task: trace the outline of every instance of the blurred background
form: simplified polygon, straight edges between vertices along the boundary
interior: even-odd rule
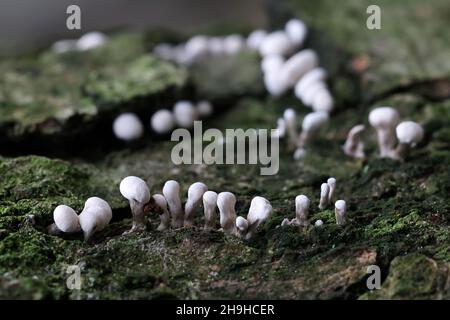
[[[105,31],[116,28],[127,28],[139,30],[146,29],[150,27],[162,27],[188,33],[200,31],[212,26],[223,25],[244,26],[249,29],[264,26],[267,20],[264,11],[264,4],[268,0],[229,0],[225,1],[217,0],[85,0],[0,0],[0,49],[3,54],[22,52],[30,49],[47,45],[52,42],[64,38],[75,38],[86,32],[94,30]],[[67,30],[66,25],[67,14],[65,9],[72,4],[80,5],[81,11],[82,30]]]

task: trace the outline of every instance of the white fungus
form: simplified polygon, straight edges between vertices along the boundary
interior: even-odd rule
[[[342,148],[345,154],[352,157],[359,159],[365,159],[364,147],[364,143],[362,141],[361,136],[365,129],[365,127],[362,123],[353,127],[348,133],[346,141]]]
[[[404,159],[407,155],[410,149],[415,147],[419,142],[423,140],[424,134],[424,130],[422,126],[415,122],[411,121],[404,121],[399,124],[396,128],[396,134],[398,141],[398,145],[396,149],[394,154],[394,158]]]
[[[191,227],[193,224],[193,220],[195,212],[198,206],[201,202],[204,194],[208,189],[204,183],[200,182],[196,182],[191,185],[188,189],[188,197],[187,201],[185,205],[184,226],[187,227]]]
[[[277,97],[282,95],[287,91],[288,87],[286,82],[282,81],[280,75],[280,71],[278,70],[274,70],[264,74],[264,84],[266,89],[269,93],[272,96]]]
[[[309,225],[308,217],[308,213],[310,204],[310,201],[308,197],[304,195],[298,195],[295,199],[296,217],[294,222],[292,222],[296,225],[304,227]]]
[[[187,101],[180,101],[175,104],[173,111],[175,122],[177,125],[183,128],[191,128],[193,125],[195,120],[197,120],[198,115],[195,107],[191,102]]]
[[[54,209],[53,216],[54,222],[57,228],[61,231],[67,233],[74,233],[80,231],[80,227],[77,213],[70,207],[65,205],[59,205]]]
[[[215,227],[217,201],[218,196],[216,192],[212,191],[206,191],[203,195],[203,204],[205,220],[205,224],[204,228],[205,230],[212,229]]]
[[[297,117],[296,113],[293,108],[289,108],[284,111],[283,118],[284,120],[287,137],[287,149],[291,151],[294,150],[297,143],[298,134],[297,127]]]
[[[334,201],[336,189],[336,179],[334,177],[330,177],[327,181],[327,183],[329,187],[329,193],[328,198],[330,203],[332,203]]]
[[[117,117],[114,121],[113,126],[113,132],[117,138],[126,141],[130,141],[138,139],[143,135],[144,129],[143,125],[141,121],[136,114],[132,113],[123,113]]]
[[[85,34],[79,38],[76,45],[78,50],[82,50],[81,51],[93,49],[103,45],[106,42],[107,38],[103,33],[99,32],[90,32]]]
[[[152,115],[151,120],[151,126],[152,130],[159,134],[166,134],[170,132],[174,129],[175,123],[174,116],[172,112],[166,109],[162,109],[157,111]]]
[[[220,37],[210,37],[208,40],[208,50],[211,55],[218,56],[223,54],[224,52],[224,42],[222,38]]]
[[[198,61],[207,55],[208,51],[208,38],[202,35],[198,35],[189,39],[186,43],[184,48],[185,52],[187,58],[186,59],[188,63],[196,62]]]
[[[310,107],[312,106],[314,97],[316,93],[321,91],[326,90],[326,84],[322,81],[316,81],[309,84],[306,87],[300,91],[300,89],[296,86],[294,89],[294,93],[296,97],[300,99],[305,106]]]
[[[249,226],[248,223],[247,219],[243,218],[245,217],[238,216],[236,219],[236,225],[237,231],[240,236],[245,237],[246,234]]]
[[[277,118],[277,127],[275,130],[275,132],[270,135],[274,138],[282,138],[285,136],[286,132],[286,122],[283,118],[279,118],[278,120]]]
[[[346,202],[343,200],[337,200],[335,204],[335,212],[336,224],[340,225],[344,225],[345,223],[346,206]]]
[[[168,210],[167,203],[167,202],[164,196],[160,194],[154,194],[152,197],[154,201],[154,205],[156,206],[158,213],[160,217],[160,223],[158,227],[157,228],[158,231],[163,231],[169,228],[170,224],[170,214]]]
[[[314,51],[310,49],[306,49],[299,52],[295,54],[286,61],[282,66],[280,72],[280,79],[287,84],[288,88],[294,86],[307,72],[317,67],[318,63],[318,59],[317,55]]]
[[[334,100],[331,94],[328,89],[324,88],[316,91],[315,92],[312,97],[311,105],[313,110],[316,111],[320,111],[331,112],[334,108]]]
[[[122,195],[124,197],[129,201],[130,206],[133,220],[132,227],[128,232],[141,231],[145,229],[145,216],[144,207],[150,200],[150,194],[149,189],[145,181],[138,177],[134,176],[128,176],[121,181],[119,188]]]
[[[167,43],[163,43],[156,45],[153,49],[153,53],[157,56],[165,60],[173,60],[175,57],[175,53],[173,48],[172,45],[171,45]]]
[[[263,40],[259,48],[260,55],[263,56],[269,55],[276,54],[284,56],[288,55],[292,50],[292,44],[289,38],[286,33],[287,32],[281,31],[274,31],[276,32],[269,33]]]
[[[81,228],[83,230],[84,236],[85,241],[89,241],[95,233],[100,231],[104,229],[109,223],[112,217],[112,210],[108,203],[104,200],[100,198],[96,197],[90,197],[86,202],[83,210],[78,217]]]
[[[227,192],[220,192],[217,197],[217,206],[219,210],[220,214],[220,224],[223,231],[228,234],[236,234],[236,225],[235,227],[236,215],[235,210],[236,198],[233,193]]]
[[[298,147],[303,147],[309,143],[314,139],[321,128],[328,122],[329,118],[329,113],[322,111],[318,111],[307,114],[303,120],[302,125],[302,131],[299,138],[298,143]]]
[[[264,39],[267,35],[267,32],[263,30],[254,30],[254,31],[250,33],[246,40],[246,44],[248,48],[254,51],[258,51],[261,44]]]
[[[315,227],[322,227],[324,223],[322,220],[318,220],[314,223]]]
[[[396,143],[395,128],[399,121],[399,116],[398,111],[391,107],[378,107],[371,111],[369,115],[369,122],[371,126],[375,128],[377,132],[379,151],[380,157],[390,157],[394,151]]]
[[[297,19],[291,19],[286,23],[285,28],[286,33],[288,36],[290,40],[295,46],[300,47],[303,43],[306,37],[307,33],[307,28],[306,26],[301,20]]]
[[[173,180],[168,180],[164,185],[163,190],[163,194],[168,204],[172,219],[171,222],[173,228],[179,228],[183,227],[184,223],[184,214],[182,208],[180,196],[180,186],[178,182]]]
[[[226,36],[223,41],[223,47],[224,53],[230,55],[234,55],[244,50],[245,46],[245,41],[243,37],[240,35],[235,34],[227,36]]]
[[[60,40],[53,43],[52,48],[51,46],[52,51],[58,54],[60,54],[77,50],[77,40],[71,39],[66,39],[64,40]]]
[[[310,85],[317,82],[321,82],[325,81],[327,76],[327,72],[322,68],[320,66],[309,71],[299,80],[295,86],[295,92],[297,97],[300,98],[301,94],[301,93],[305,92]]]
[[[208,117],[212,115],[213,111],[213,107],[209,101],[205,100],[202,100],[196,103],[196,109],[198,116],[203,117]]]
[[[253,235],[261,224],[268,220],[272,213],[272,207],[269,201],[263,197],[257,196],[252,199],[249,210],[247,215],[247,219],[248,225],[247,232],[244,239],[249,239],[253,237]]]
[[[330,188],[327,183],[322,183],[320,192],[320,196],[319,209],[323,210],[324,209],[328,206],[329,202],[329,194]]]
[[[266,55],[268,56],[264,56],[261,62],[261,68],[264,73],[276,72],[280,69],[284,62],[284,60],[283,56],[279,55]]]

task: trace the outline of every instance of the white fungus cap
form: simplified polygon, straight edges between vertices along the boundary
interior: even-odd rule
[[[77,50],[77,40],[71,39],[63,39],[65,40],[60,40],[53,43],[52,48],[51,46],[52,51],[58,54],[64,53]]]
[[[303,195],[298,195],[297,197],[296,195],[295,201],[296,209],[299,210],[305,210],[309,209],[310,204],[310,200],[307,196]]]
[[[343,200],[337,200],[335,203],[335,208],[339,210],[339,212],[345,213],[346,209],[346,202]]]
[[[248,214],[247,215],[247,220],[250,225],[254,225],[255,223],[258,225],[262,223],[268,219],[272,213],[272,207],[269,201],[263,197],[257,196],[252,199]]]
[[[107,39],[106,35],[100,32],[89,32],[80,37],[77,42],[77,49],[80,50],[89,50],[101,46],[105,43]]]
[[[397,110],[391,107],[377,107],[370,112],[369,117],[369,122],[373,127],[378,128],[388,128],[396,126],[398,123],[400,118],[399,114]]]
[[[175,121],[174,116],[172,112],[166,109],[162,109],[157,111],[152,115],[151,120],[151,126],[152,130],[159,134],[166,134],[170,132],[175,126]]]
[[[292,108],[288,108],[284,111],[283,115],[283,119],[284,119],[287,126],[296,126],[297,122],[297,118],[295,110]]]
[[[178,182],[173,180],[165,181],[162,192],[167,201],[172,218],[172,226],[176,228],[182,227],[184,223],[184,215],[181,204],[180,193],[180,186]]]
[[[253,30],[255,31],[251,32],[247,38],[246,43],[247,47],[252,50],[257,51],[258,51],[261,44],[264,39],[267,35],[267,32],[263,30]]]
[[[193,201],[196,202],[202,199],[203,194],[207,191],[208,191],[208,188],[204,183],[200,182],[196,182],[192,184],[191,184],[189,188],[188,189],[188,199]]]
[[[156,205],[163,210],[164,213],[167,213],[168,211],[167,206],[167,202],[164,196],[160,194],[155,194],[151,197],[154,199]]]
[[[319,67],[318,67],[311,70],[304,74],[304,75],[297,83],[295,87],[295,91],[300,93],[301,92],[305,91],[308,86],[312,84],[312,83],[325,81],[327,77],[327,73],[323,68]]]
[[[185,45],[184,50],[185,48],[185,54],[193,61],[195,61],[201,58],[207,54],[209,48],[208,43],[208,39],[206,36],[200,35],[196,35],[188,40]]]
[[[275,72],[279,70],[283,64],[284,60],[283,56],[275,54],[274,55],[270,55],[264,56],[261,62],[261,68],[264,73]]]
[[[242,51],[245,47],[245,41],[243,37],[240,35],[235,34],[227,36],[226,36],[223,41],[223,49],[225,54],[233,55],[238,53]]]
[[[150,201],[150,194],[149,189],[145,181],[138,177],[134,176],[128,176],[121,181],[119,188],[122,195],[127,199],[131,201],[134,201],[140,204],[144,204]]]
[[[286,123],[284,119],[282,118],[278,118],[277,121],[277,128],[274,130],[276,130],[274,134],[272,134],[272,137],[282,138],[285,136],[286,132]]]
[[[191,102],[187,101],[180,101],[175,104],[173,111],[175,122],[178,126],[185,128],[191,128],[193,125],[195,120],[197,120],[197,112],[195,107]]]
[[[203,203],[205,207],[208,206],[208,207],[212,206],[215,207],[217,202],[217,198],[218,196],[216,192],[212,191],[206,191],[203,195]]]
[[[317,92],[319,92],[323,90],[326,90],[326,86],[325,82],[321,81],[314,81],[316,82],[312,82],[303,88],[301,91],[297,85],[294,89],[294,93],[296,97],[300,99],[305,106],[311,106],[313,102],[313,99]]]
[[[321,111],[315,111],[317,112],[313,112],[306,115],[302,123],[302,130],[308,132],[312,132],[316,131],[322,127],[323,125],[327,123],[329,119],[329,115],[327,112]]]
[[[98,221],[98,225],[99,229],[103,229],[110,222],[112,218],[112,210],[110,206],[107,201],[98,197],[91,197],[86,200],[83,211],[87,210],[93,207],[96,208],[94,207],[102,208],[100,211],[99,209],[97,215],[100,215],[100,219]]]
[[[236,225],[237,229],[241,232],[245,232],[248,228],[248,222],[244,217],[240,216],[239,215],[236,219]]]
[[[286,61],[283,65],[280,71],[282,81],[285,81],[290,87],[295,85],[301,77],[309,71],[317,67],[319,59],[317,55],[314,51],[310,49],[306,49],[299,52],[295,54]]]
[[[227,192],[220,192],[217,197],[217,206],[220,212],[220,222],[221,226],[225,232],[230,233],[235,233],[235,225],[236,215],[235,210],[236,198],[233,193]]]
[[[314,225],[316,226],[314,227],[320,227],[324,225],[322,224],[324,224],[322,220],[317,220]]]
[[[71,207],[64,205],[60,205],[55,208],[53,214],[53,218],[56,225],[58,229],[64,232],[68,233],[72,233],[80,231],[79,219],[77,214]]]
[[[396,128],[396,132],[397,138],[401,144],[407,144],[413,147],[423,139],[424,135],[424,130],[422,126],[415,122],[411,121],[404,121],[399,124]]]
[[[138,139],[143,135],[144,129],[141,121],[136,114],[132,113],[123,113],[117,117],[114,121],[113,126],[113,132],[117,138],[126,141],[130,141]]]
[[[292,51],[292,44],[289,38],[286,33],[287,32],[281,31],[276,31],[267,35],[263,40],[260,46],[259,51],[261,56],[276,54],[284,56],[288,54]]]
[[[301,20],[297,19],[291,19],[286,23],[285,28],[286,33],[291,41],[291,42],[297,46],[301,46],[303,43],[306,37],[307,33],[307,28],[306,26]]]
[[[317,90],[313,96],[312,101],[312,109],[315,111],[320,111],[331,112],[334,108],[334,100],[328,89],[323,89],[321,90]]]
[[[208,40],[208,51],[213,55],[220,55],[224,53],[224,42],[222,38],[220,37],[210,37]]]
[[[288,88],[288,87],[287,83],[281,80],[279,70],[272,70],[274,71],[267,72],[264,76],[264,82],[266,89],[269,93],[272,96],[276,96],[274,97],[280,96],[286,92]]]
[[[197,114],[201,117],[207,117],[212,115],[213,111],[213,107],[209,101],[205,100],[201,100],[196,104],[196,108]]]

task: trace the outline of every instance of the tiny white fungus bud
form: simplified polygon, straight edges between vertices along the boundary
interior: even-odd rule
[[[181,228],[184,224],[184,214],[182,208],[180,196],[180,186],[178,182],[173,180],[168,180],[164,185],[163,190],[163,194],[168,204],[172,219],[172,227],[177,228]]]
[[[335,197],[336,185],[336,179],[334,177],[330,177],[327,181],[327,183],[329,187],[329,202],[333,202]]]
[[[53,217],[56,227],[61,231],[67,233],[74,233],[80,231],[80,227],[77,213],[70,207],[65,205],[60,205],[55,208],[53,213]]]
[[[213,111],[213,107],[210,102],[206,100],[201,100],[203,101],[199,101],[196,105],[196,109],[197,113],[200,117],[208,117],[212,115]]]
[[[361,159],[365,158],[364,148],[364,144],[362,141],[361,136],[365,129],[365,127],[362,123],[358,125],[354,126],[349,132],[345,143],[343,147],[342,147],[345,154],[352,157],[356,158]]]
[[[138,139],[142,137],[144,130],[143,124],[136,114],[132,113],[123,113],[117,117],[114,121],[113,126],[113,132],[117,138],[126,141],[130,141]]]
[[[77,49],[82,51],[87,50],[93,49],[103,45],[106,41],[107,39],[106,35],[100,32],[89,32],[80,37],[77,42]]]
[[[195,212],[198,206],[201,202],[204,194],[208,189],[204,183],[200,182],[196,182],[191,185],[188,189],[188,199],[185,205],[184,226],[189,227],[193,226],[193,220]]]
[[[291,108],[289,108],[284,111],[283,118],[285,123],[285,127],[287,135],[287,149],[290,150],[294,150],[297,142],[298,133],[297,128],[297,116],[295,110]]]
[[[291,52],[293,48],[293,46],[289,38],[286,33],[287,32],[281,31],[276,31],[267,35],[263,40],[259,48],[260,55],[263,56],[275,54],[285,56]]]
[[[51,48],[54,53],[60,54],[77,50],[77,40],[69,39],[64,39],[66,40],[61,40],[54,42]]]
[[[225,37],[223,41],[223,49],[225,53],[226,54],[233,55],[238,53],[242,51],[245,47],[245,42],[244,38],[240,35],[233,34],[235,35],[230,35]]]
[[[269,93],[272,96],[277,97],[282,95],[286,92],[288,88],[287,84],[283,81],[281,79],[279,70],[273,70],[264,74],[264,82],[266,89]]]
[[[316,226],[314,227],[320,227],[324,225],[322,224],[324,224],[322,220],[317,220],[314,225]]]
[[[205,230],[212,229],[215,227],[216,212],[217,202],[217,198],[218,196],[216,192],[212,191],[206,191],[203,195],[203,204],[205,220],[205,224],[204,228]]]
[[[268,56],[264,56],[261,62],[261,68],[264,73],[275,72],[279,70],[283,64],[284,60],[283,56],[279,55],[266,55]]]
[[[314,93],[312,100],[312,109],[315,111],[320,111],[331,112],[334,108],[334,100],[331,94],[328,89],[324,88],[326,89],[319,90]]]
[[[308,226],[309,224],[308,218],[308,214],[310,203],[310,202],[309,198],[304,195],[299,195],[295,198],[296,216],[296,223],[300,226]]]
[[[396,143],[395,128],[398,123],[400,118],[398,112],[394,108],[388,107],[378,107],[371,111],[369,115],[369,124],[376,129],[377,133],[380,157],[390,157],[394,151]]]
[[[329,113],[322,111],[316,111],[306,115],[302,123],[302,132],[299,138],[298,145],[299,147],[303,147],[314,139],[321,128],[328,122],[329,118]]]
[[[208,39],[208,50],[210,54],[218,56],[224,54],[224,42],[222,38],[220,37],[212,37]]]
[[[169,133],[173,129],[175,125],[175,121],[173,113],[171,111],[164,109],[162,109],[157,111],[152,115],[151,120],[151,126],[152,130],[159,134],[165,134]]]
[[[217,197],[217,206],[219,210],[220,214],[220,224],[222,228],[223,232],[230,234],[236,234],[236,225],[235,227],[236,215],[235,210],[236,198],[233,193],[227,192],[220,192]]]
[[[325,82],[321,81],[314,81],[316,82],[312,82],[306,86],[305,87],[301,92],[297,85],[294,89],[294,93],[296,97],[300,99],[304,105],[309,107],[312,106],[314,97],[318,92],[325,90],[327,90]]]
[[[197,35],[189,39],[186,43],[184,49],[186,54],[192,62],[194,62],[198,61],[204,57],[208,52],[209,47],[208,45],[208,41],[207,37],[201,35]]]
[[[104,229],[109,223],[112,217],[112,212],[111,208],[108,203],[104,200],[100,198],[96,197],[90,197],[86,202],[83,210],[79,216],[79,222],[84,234],[85,241],[89,241],[95,233],[100,231]]]
[[[307,33],[307,28],[305,24],[300,20],[298,19],[292,19],[287,22],[285,26],[285,30],[289,38],[294,45],[298,47],[302,45],[306,37]]]
[[[128,176],[121,181],[119,188],[122,196],[128,199],[130,206],[133,220],[131,229],[128,233],[130,232],[141,231],[145,229],[145,216],[144,207],[150,200],[150,194],[149,189],[145,181],[138,177],[132,176]]]
[[[398,145],[395,151],[394,156],[396,158],[404,159],[411,148],[415,148],[416,144],[423,140],[424,134],[424,130],[422,126],[415,122],[411,121],[404,121],[399,124],[396,128],[396,134],[398,141]]]
[[[319,67],[317,67],[307,72],[297,83],[295,87],[295,91],[302,92],[306,90],[308,86],[312,84],[312,83],[321,82],[325,81],[327,77],[327,73],[323,68]]]
[[[291,57],[283,64],[281,68],[280,73],[281,80],[287,83],[288,87],[294,86],[299,80],[304,75],[309,71],[317,67],[318,63],[318,59],[317,55],[314,51],[310,49],[306,49],[299,52],[295,54]]]
[[[247,216],[248,227],[247,232],[244,239],[249,239],[253,237],[254,231],[255,233],[260,225],[269,219],[272,213],[272,207],[269,201],[263,197],[257,196],[252,199],[249,210]]]
[[[239,235],[244,237],[246,234],[249,226],[248,223],[247,219],[243,218],[245,217],[238,216],[236,219],[236,227],[239,234]]]
[[[254,30],[254,31],[250,33],[248,37],[247,36],[246,44],[248,48],[254,51],[258,51],[261,44],[264,39],[267,35],[267,32],[263,30]]]
[[[195,120],[197,120],[198,115],[195,107],[191,102],[187,101],[180,101],[175,104],[173,111],[175,122],[178,126],[185,128],[192,128],[193,125]]]
[[[335,204],[335,212],[336,224],[340,225],[344,225],[345,223],[346,206],[346,202],[343,200],[337,200]]]
[[[321,187],[320,196],[319,209],[323,210],[324,209],[328,206],[329,202],[329,193],[330,189],[327,183],[322,183]]]

